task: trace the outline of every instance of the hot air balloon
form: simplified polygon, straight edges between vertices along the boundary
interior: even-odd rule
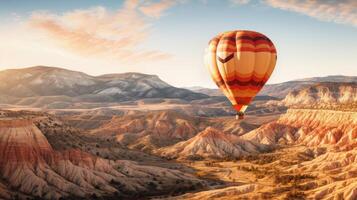
[[[258,32],[242,30],[236,30],[222,33],[213,38],[210,42],[205,54],[205,64],[208,68],[213,80],[232,104],[237,113],[236,118],[243,119],[245,110],[256,95],[260,91],[267,81],[272,73],[276,63],[277,57],[276,49],[270,39],[264,35]]]

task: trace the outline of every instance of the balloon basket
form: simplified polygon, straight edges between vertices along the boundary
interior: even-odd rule
[[[242,112],[236,114],[236,120],[240,120],[244,119],[244,113],[240,113]]]

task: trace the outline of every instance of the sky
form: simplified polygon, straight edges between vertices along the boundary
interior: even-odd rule
[[[278,60],[276,67],[268,83],[276,83],[301,78],[332,75],[344,75],[357,76],[357,1],[353,0],[212,0],[109,0],[105,1],[87,0],[38,1],[24,0],[13,1],[0,0],[0,70],[12,68],[21,68],[39,65],[60,67],[95,75],[110,73],[137,72],[157,75],[163,80],[175,86],[181,87],[198,86],[216,88],[203,62],[204,51],[210,39],[222,32],[232,30],[253,30],[263,33],[271,39],[277,48]]]

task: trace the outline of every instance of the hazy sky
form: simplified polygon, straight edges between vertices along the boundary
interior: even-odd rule
[[[203,63],[203,54],[209,40],[220,32],[239,29],[253,30],[266,34],[274,43],[278,52],[278,60],[276,68],[269,82],[274,83],[304,77],[334,75],[357,75],[357,1],[353,0],[328,1],[322,0],[175,0],[148,0],[106,1],[84,0],[51,1],[43,0],[36,1],[24,0],[12,1],[0,0],[0,69],[29,67],[35,65],[55,66],[84,72],[93,75],[108,73],[139,72],[158,75],[165,81],[176,86],[196,86],[215,87]]]

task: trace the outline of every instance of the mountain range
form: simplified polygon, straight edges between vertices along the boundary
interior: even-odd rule
[[[28,97],[52,96],[77,98],[82,101],[89,101],[121,102],[130,100],[134,100],[146,98],[176,98],[186,100],[191,100],[207,98],[205,94],[196,93],[186,89],[178,88],[171,86],[160,79],[155,75],[149,75],[137,73],[109,74],[98,76],[91,76],[82,72],[72,71],[60,68],[41,66],[19,69],[12,69],[1,71],[0,76],[1,81],[0,86],[0,91],[3,97],[4,95],[21,98]]]
[[[357,77],[355,76],[351,76],[333,75],[335,76],[316,77],[300,79],[298,79],[281,83],[271,84],[269,84],[265,85],[258,95],[261,96],[270,96],[279,98],[283,98],[288,94],[293,91],[298,91],[303,88],[312,85],[319,83],[327,82],[339,84],[342,83],[357,83]],[[221,96],[224,94],[218,89],[214,89],[195,86],[196,87],[187,87],[187,89],[189,89],[193,91],[198,92],[211,96]]]
[[[234,111],[227,100],[218,89],[209,89],[200,87],[186,88],[187,89],[174,87],[163,81],[158,76],[136,73],[108,74],[97,76],[93,76],[80,72],[68,70],[62,68],[41,66],[18,69],[11,69],[0,71],[0,102],[4,107],[19,106],[34,108],[59,109],[82,109],[106,107],[122,106],[126,109],[130,106],[134,107],[140,105],[161,105],[162,109],[166,109],[167,106],[173,106],[177,109],[182,109],[184,104],[186,107],[184,111],[206,116],[213,115],[232,115]],[[325,90],[330,90],[332,97],[337,95],[336,91],[337,85],[349,84],[350,89],[352,89],[351,97],[341,97],[342,102],[355,97],[353,92],[356,87],[357,77],[337,76],[329,76],[295,80],[277,84],[269,84],[265,86],[255,99],[247,111],[249,113],[263,113],[275,111],[283,111],[285,106],[289,106],[293,104],[291,99],[306,99],[302,96],[307,95],[312,96],[307,99],[314,99],[313,88],[320,83],[326,83],[322,92],[322,85],[320,84],[318,91],[323,94]],[[284,104],[274,104],[274,107],[266,108],[266,104],[262,105],[261,102],[284,99],[286,96],[289,97]],[[301,91],[310,91],[302,94]],[[325,100],[333,98],[324,98]],[[300,95],[296,96],[299,91]]]

